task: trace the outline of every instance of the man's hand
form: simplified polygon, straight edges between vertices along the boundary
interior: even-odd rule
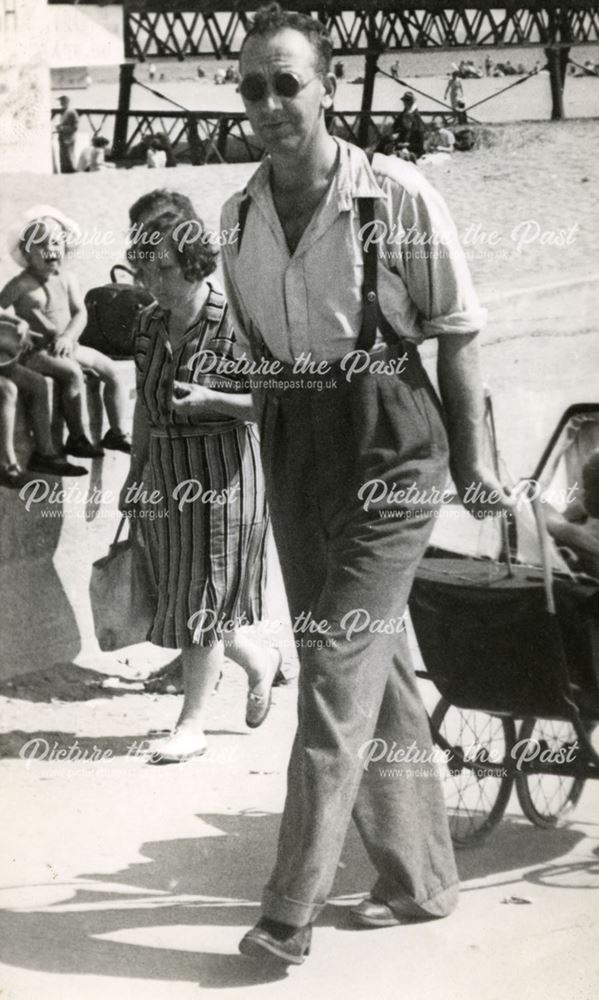
[[[491,469],[482,466],[477,468],[452,468],[452,477],[463,505],[467,511],[477,518],[501,515],[514,507],[514,500],[502,485]]]

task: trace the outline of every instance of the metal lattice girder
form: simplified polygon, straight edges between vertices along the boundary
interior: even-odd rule
[[[292,0],[282,6],[318,16],[327,26],[332,38],[336,54],[363,54],[369,51],[433,48],[444,49],[475,46],[574,45],[599,42],[599,0],[520,0],[499,5],[491,0],[469,0],[447,3],[442,0],[380,0],[375,4],[345,0],[317,4],[308,0]],[[162,57],[182,59],[187,56],[212,55],[229,59],[237,55],[250,17],[259,4],[253,0],[125,0],[125,50],[128,58],[143,59]]]

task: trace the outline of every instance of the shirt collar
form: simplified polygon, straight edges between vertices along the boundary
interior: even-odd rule
[[[341,139],[335,137],[340,153],[337,171],[333,182],[336,190],[338,211],[350,210],[354,198],[385,198],[385,193],[377,181],[371,165],[365,153],[360,148]],[[269,182],[270,172],[270,157],[266,157],[248,183],[247,194],[258,203],[265,197],[270,198]]]

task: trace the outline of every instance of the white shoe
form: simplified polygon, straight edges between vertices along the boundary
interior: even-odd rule
[[[147,751],[149,764],[169,764],[183,762],[194,757],[204,755],[207,750],[207,742],[204,734],[184,728],[174,730],[165,738],[152,741],[149,745]]]

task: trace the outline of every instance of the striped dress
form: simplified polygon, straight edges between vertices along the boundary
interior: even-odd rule
[[[143,484],[156,493],[147,507],[150,512],[147,535],[150,556],[158,588],[158,602],[155,618],[147,638],[157,645],[175,648],[211,645],[227,635],[233,624],[252,624],[262,617],[266,567],[267,508],[259,452],[259,442],[254,425],[221,416],[186,418],[172,415],[171,405],[173,381],[198,382],[196,354],[207,349],[222,357],[233,358],[234,336],[229,324],[224,296],[210,284],[209,296],[196,321],[189,328],[179,346],[172,348],[167,325],[168,317],[155,303],[141,313],[134,346],[138,403],[144,405],[150,426],[149,468]]]

